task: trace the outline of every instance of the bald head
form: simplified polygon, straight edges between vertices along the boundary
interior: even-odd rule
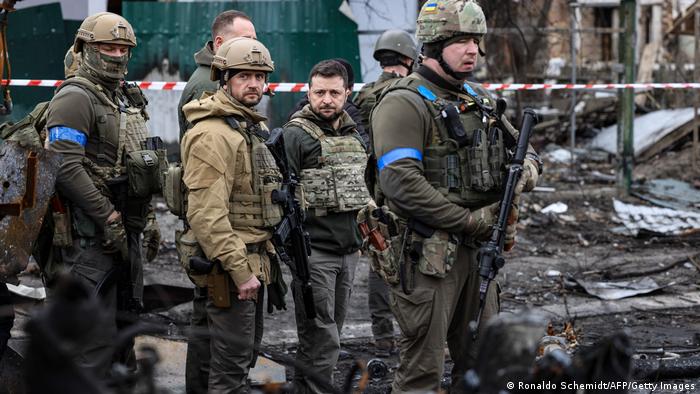
[[[240,37],[257,38],[254,25],[248,16],[244,12],[233,10],[223,12],[216,17],[212,25],[212,38],[214,50],[216,52],[223,42],[233,38]]]

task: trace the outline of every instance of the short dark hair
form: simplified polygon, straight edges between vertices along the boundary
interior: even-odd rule
[[[343,79],[343,83],[345,88],[349,88],[348,73],[346,69],[343,64],[336,60],[330,59],[332,60],[324,60],[314,65],[310,72],[308,82],[310,87],[311,85],[312,78],[318,75],[323,77],[328,78],[339,76]]]
[[[212,40],[219,36],[223,29],[234,22],[235,19],[240,18],[253,22],[248,15],[241,11],[235,10],[226,10],[228,11],[221,12],[214,20],[211,27]]]

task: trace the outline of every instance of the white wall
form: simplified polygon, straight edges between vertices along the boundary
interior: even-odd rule
[[[403,29],[415,35],[415,23],[417,16],[417,0],[348,0],[354,18],[358,25],[361,63],[362,82],[370,82],[375,80],[381,72],[379,65],[373,58],[374,43],[382,32],[389,29]],[[361,81],[356,77],[356,83]]]

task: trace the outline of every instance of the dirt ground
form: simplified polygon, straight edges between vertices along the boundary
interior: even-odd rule
[[[539,186],[552,187],[554,191],[530,193],[523,201],[516,249],[506,256],[508,262],[497,278],[502,289],[501,303],[502,313],[516,313],[523,310],[544,311],[556,332],[568,322],[573,325],[577,346],[572,346],[573,353],[619,330],[627,330],[634,358],[654,360],[664,357],[691,358],[700,355],[700,304],[681,301],[700,292],[700,232],[683,236],[663,236],[654,234],[632,237],[613,233],[611,229],[618,226],[612,219],[614,197],[629,203],[649,205],[634,197],[618,197],[613,184],[591,173],[614,174],[614,165],[607,161],[596,161],[581,157],[573,176],[568,165],[546,162],[545,174]],[[344,351],[335,374],[336,387],[341,387],[356,360],[375,359],[367,303],[367,261],[362,258],[355,272],[354,288],[342,337]],[[160,369],[159,383],[172,393],[184,392],[184,337],[191,310],[188,302],[168,308],[159,308],[144,316],[148,320],[170,325],[169,338],[179,343],[163,362],[169,365]],[[159,258],[145,269],[145,284],[167,284],[175,304],[189,297],[188,281],[177,264],[174,243],[175,218],[161,210],[159,219],[163,232],[163,242]],[[634,279],[650,269],[660,272],[647,275],[664,288],[656,292],[618,301],[600,302],[571,284],[573,280],[605,281],[614,278]],[[636,167],[634,176],[649,179],[664,177],[680,179],[692,183],[700,180],[700,174],[690,171],[690,156],[687,148],[679,152],[669,152]],[[293,301],[287,294],[288,309],[265,317],[264,347],[293,357],[296,346],[296,336]],[[369,380],[366,393],[388,393],[392,374],[398,362],[397,354],[383,360],[388,368],[386,376]],[[693,376],[663,382],[695,384],[695,390],[658,390],[654,393],[700,392],[700,373],[696,370]],[[554,202],[564,202],[569,209],[563,214],[541,214],[541,209]],[[443,385],[449,385],[451,364],[447,358]],[[286,367],[287,379],[292,376],[293,368]],[[650,393],[652,390],[637,390],[633,393]],[[22,331],[16,330],[12,334],[22,337]],[[655,302],[662,306],[647,307]],[[687,259],[695,256],[695,264]]]
[[[572,310],[590,303],[596,299],[579,289],[572,288],[571,279],[604,281],[611,277],[640,278],[634,274],[678,263],[673,268],[648,276],[664,288],[654,293],[630,298],[632,306],[619,313],[607,312],[549,316],[552,325],[560,330],[567,321],[573,324],[578,344],[573,350],[590,345],[618,330],[627,330],[635,357],[653,360],[661,357],[657,350],[680,351],[681,357],[690,357],[700,354],[700,319],[696,318],[700,307],[679,308],[675,305],[655,310],[636,310],[634,305],[638,300],[661,295],[679,297],[699,290],[700,266],[690,263],[686,258],[700,253],[700,233],[683,236],[663,236],[651,234],[633,237],[612,233],[611,229],[619,225],[613,222],[613,198],[640,205],[649,205],[635,197],[620,197],[610,181],[590,175],[595,172],[614,175],[614,163],[589,160],[585,156],[580,158],[573,176],[569,165],[546,162],[545,174],[539,185],[554,188],[554,192],[533,192],[523,200],[516,250],[507,254],[507,263],[499,276],[503,313],[563,306]],[[335,376],[336,386],[341,387],[356,359],[367,360],[375,358],[369,322],[367,303],[367,262],[362,258],[356,270],[353,294],[343,334],[343,348],[346,352],[341,358]],[[689,148],[678,152],[668,152],[635,168],[635,177],[649,179],[668,177],[693,182],[699,179],[698,174],[687,170],[690,166]],[[288,295],[288,310],[266,315],[264,346],[293,356],[296,344],[293,304]],[[370,380],[367,393],[387,393],[399,357],[395,355],[384,360],[389,370],[387,376]],[[542,208],[554,202],[562,202],[568,205],[568,211],[558,215],[538,213]],[[160,275],[173,267],[172,249],[167,248],[156,270]],[[700,393],[700,375],[692,378],[666,381],[672,383],[693,383]],[[187,317],[187,309],[178,311],[177,324],[181,324]],[[448,384],[451,364],[447,359],[444,385]],[[668,393],[680,391],[656,389],[657,393]],[[287,367],[287,377],[292,376],[293,368]],[[646,393],[652,390],[638,390],[633,392]]]

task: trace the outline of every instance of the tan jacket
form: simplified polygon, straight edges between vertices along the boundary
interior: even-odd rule
[[[240,286],[254,275],[264,280],[269,279],[269,260],[266,254],[248,253],[246,245],[265,242],[264,248],[270,251],[274,250],[270,242],[271,232],[267,229],[252,227],[234,227],[229,217],[229,199],[235,193],[253,194],[252,165],[248,145],[241,131],[232,129],[223,117],[233,116],[241,124],[263,122],[265,118],[239,103],[220,88],[215,94],[191,102],[182,108],[187,120],[195,126],[185,134],[181,144],[181,157],[184,170],[183,180],[189,191],[188,200],[187,219],[197,240],[208,259],[220,261],[224,269],[229,272],[236,285]]]

